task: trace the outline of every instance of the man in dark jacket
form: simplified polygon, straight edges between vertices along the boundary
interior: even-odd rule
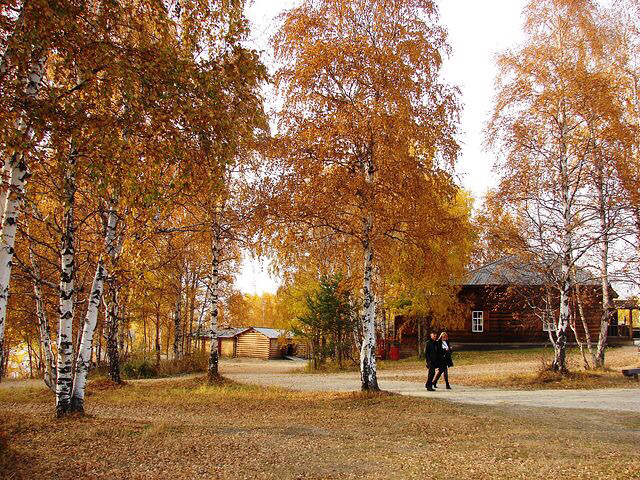
[[[427,391],[435,391],[432,385],[435,374],[435,370],[439,367],[441,359],[441,355],[439,343],[437,340],[437,332],[430,332],[430,339],[427,341],[425,353],[426,359],[426,364],[428,371],[428,375],[426,385]]]

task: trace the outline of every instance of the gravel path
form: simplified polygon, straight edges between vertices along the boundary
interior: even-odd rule
[[[439,389],[435,392],[427,392],[423,383],[386,379],[386,377],[398,377],[398,372],[380,372],[379,377],[379,385],[383,390],[410,396],[436,398],[458,403],[490,405],[494,406],[507,405],[516,405],[534,407],[581,409],[592,409],[614,411],[640,412],[640,388],[619,388],[588,390],[541,390],[525,391],[494,389],[454,385],[452,390]],[[260,371],[256,371],[250,368],[251,364],[245,361],[243,367],[230,363],[222,364],[222,374],[236,382],[258,385],[271,386],[300,391],[345,392],[360,390],[359,373],[313,374],[296,373],[297,365],[278,362],[263,362],[262,366],[257,367]]]

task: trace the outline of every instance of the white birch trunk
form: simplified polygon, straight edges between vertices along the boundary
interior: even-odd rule
[[[11,171],[10,190],[7,197],[2,223],[2,234],[0,240],[0,366],[4,364],[4,335],[7,312],[7,308],[9,293],[9,283],[13,261],[15,238],[18,220],[23,201],[27,175],[27,166],[22,160],[22,155],[15,153],[11,163]],[[0,379],[4,370],[0,367]]]
[[[5,210],[11,181],[11,170],[9,162],[5,162],[2,167],[0,180],[1,184],[0,195],[0,219],[4,214]]]
[[[109,376],[112,381],[118,384],[122,382],[120,375],[119,364],[118,341],[118,329],[119,325],[118,318],[118,289],[117,280],[115,276],[115,266],[117,262],[119,254],[119,244],[116,233],[118,218],[115,205],[117,201],[112,201],[107,215],[106,226],[105,241],[107,253],[110,259],[111,271],[107,278],[107,282],[109,287],[109,298],[106,308],[106,315],[105,319],[107,328],[107,353],[109,365]]]
[[[33,283],[36,305],[36,311],[37,315],[40,340],[44,354],[45,371],[44,374],[44,382],[51,390],[55,392],[56,379],[55,362],[55,357],[52,348],[50,329],[44,306],[40,284],[41,274],[31,246],[29,249],[32,268],[35,277]]]
[[[583,304],[582,299],[582,293],[579,284],[576,282],[575,286],[576,290],[576,296],[578,307],[578,311],[585,334],[585,341],[587,348],[587,350],[591,358],[593,365],[597,364],[595,354],[591,340],[590,333],[587,321],[585,316]],[[590,369],[590,365],[584,354],[583,349],[581,344],[580,347],[582,353],[583,351],[583,357],[584,361],[585,369]],[[574,329],[574,333],[576,336],[578,342],[577,333]]]
[[[601,237],[600,248],[601,288],[602,290],[602,308],[603,310],[600,325],[597,349],[595,359],[595,368],[604,368],[605,364],[605,351],[607,344],[607,339],[609,323],[609,317],[611,313],[611,302],[609,292],[608,267],[609,240],[606,204],[604,194],[604,173],[601,163],[598,167],[598,178],[596,184],[598,196],[598,209],[600,225],[600,233]]]
[[[363,237],[362,242],[364,257],[363,300],[362,315],[362,341],[360,352],[361,390],[374,391],[379,390],[377,381],[376,358],[375,303],[372,278],[373,274],[374,251],[371,241],[371,237],[374,225],[372,213],[368,212],[363,219]],[[374,165],[373,158],[369,158],[362,164],[365,183],[368,188],[367,195],[373,195],[372,191],[374,180]]]
[[[369,237],[372,221],[368,217],[365,222],[364,263],[363,299],[362,316],[363,337],[360,354],[361,386],[362,390],[378,390],[375,351],[376,343],[375,320],[375,302],[372,285],[372,276],[374,252],[371,246]]]
[[[73,376],[73,345],[72,330],[74,310],[73,296],[74,292],[74,265],[75,261],[74,242],[74,200],[76,187],[75,182],[75,170],[76,154],[75,147],[72,142],[67,169],[64,182],[65,194],[65,212],[64,221],[65,225],[61,253],[61,271],[60,280],[59,311],[60,315],[59,319],[56,394],[56,412],[59,417],[71,411],[71,399]]]
[[[219,267],[221,244],[221,240],[218,226],[214,224],[212,230],[212,261],[209,287],[210,297],[210,355],[208,369],[208,381],[211,383],[217,381],[220,377],[218,367],[218,345],[217,336],[218,324],[219,280]]]
[[[24,153],[20,151],[10,152],[10,159],[7,166],[10,172],[9,189],[5,198],[5,204],[2,214],[2,231],[0,235],[0,381],[1,379],[5,362],[4,353],[4,337],[9,291],[9,287],[14,251],[15,235],[21,207],[23,202],[28,170]],[[42,57],[32,65],[26,82],[25,92],[28,98],[35,98],[42,85],[44,74],[45,57]],[[34,130],[27,123],[26,119],[22,118],[17,123],[17,132],[24,140],[27,145],[34,137]]]
[[[547,316],[547,321],[550,321],[551,318],[553,318],[553,307],[552,294],[548,286],[546,293],[546,304],[545,308]],[[550,328],[548,330],[548,336],[551,344],[555,352],[556,344],[556,340],[554,337],[554,329]],[[555,326],[555,319],[553,323]]]
[[[92,357],[93,338],[98,318],[98,314],[102,297],[104,281],[106,277],[106,273],[102,258],[100,258],[97,266],[92,285],[86,316],[84,321],[82,335],[75,364],[75,375],[73,385],[73,390],[71,404],[72,411],[79,412],[84,412],[84,399],[87,376],[90,369]]]
[[[569,166],[564,143],[562,143],[559,162],[561,197],[563,212],[563,224],[561,234],[562,255],[561,262],[560,303],[560,308],[556,331],[556,339],[554,360],[552,364],[554,371],[567,372],[566,352],[567,338],[567,330],[569,326],[570,313],[569,308],[569,300],[571,292],[572,244],[572,229],[571,206],[569,178]],[[563,134],[566,129],[563,125]],[[564,142],[564,138],[560,141]]]

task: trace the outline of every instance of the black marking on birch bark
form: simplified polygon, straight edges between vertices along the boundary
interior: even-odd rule
[[[63,374],[67,374],[71,372],[72,368],[70,364],[66,364],[63,366],[58,366],[58,375],[59,377],[61,373]],[[63,378],[59,378],[57,383],[61,385],[71,384],[71,380],[69,379]]]

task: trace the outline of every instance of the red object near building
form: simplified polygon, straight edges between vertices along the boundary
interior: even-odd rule
[[[399,360],[400,356],[400,347],[398,346],[391,346],[390,349],[390,360],[395,361]]]

